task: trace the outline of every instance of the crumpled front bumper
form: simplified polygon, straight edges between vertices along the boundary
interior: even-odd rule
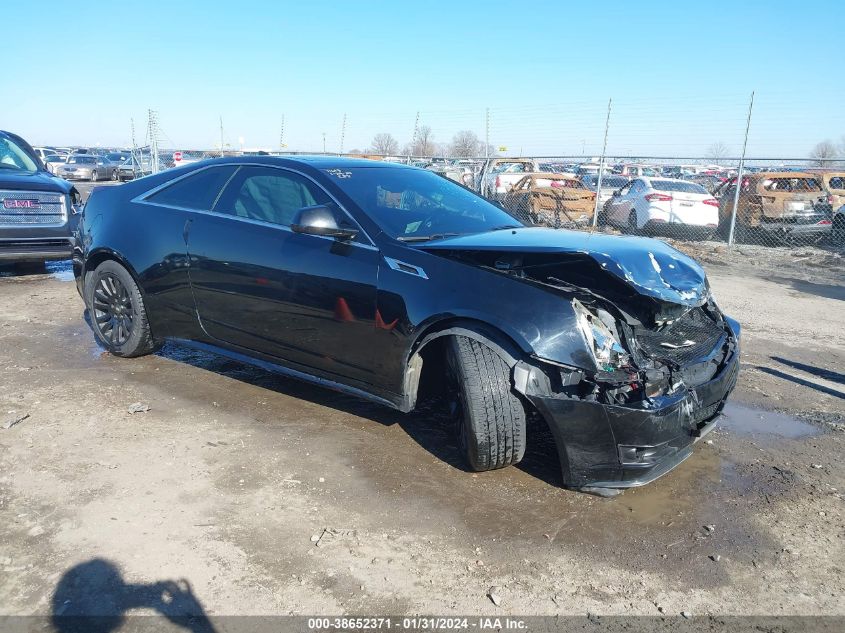
[[[653,399],[648,405],[630,406],[611,405],[541,393],[529,386],[532,379],[530,370],[524,380],[517,378],[517,389],[521,380],[526,387],[523,393],[545,419],[555,439],[565,485],[576,488],[587,487],[626,488],[647,484],[671,470],[692,454],[692,445],[713,428],[728,396],[735,386],[739,369],[739,343],[737,335],[733,349],[723,363],[720,372],[706,382],[677,394]],[[738,326],[731,324],[738,336]]]

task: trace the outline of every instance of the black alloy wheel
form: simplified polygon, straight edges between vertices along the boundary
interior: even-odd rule
[[[130,293],[117,276],[109,272],[98,277],[93,296],[93,314],[95,325],[103,339],[109,342],[112,347],[119,347],[126,343],[132,334],[134,323],[134,313]]]

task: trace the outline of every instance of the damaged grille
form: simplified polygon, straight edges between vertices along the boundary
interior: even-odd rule
[[[637,341],[643,353],[652,358],[668,360],[679,365],[686,365],[709,354],[717,344],[724,333],[724,329],[706,314],[702,308],[695,308],[661,331],[643,331],[638,334]]]

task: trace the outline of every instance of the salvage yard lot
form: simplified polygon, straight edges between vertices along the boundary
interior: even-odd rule
[[[446,418],[433,410],[404,415],[362,401],[170,344],[156,355],[133,360],[117,359],[96,348],[66,263],[50,264],[46,273],[25,274],[0,268],[0,423],[29,416],[0,433],[0,506],[4,535],[0,543],[0,600],[7,614],[60,613],[85,599],[85,588],[66,581],[79,564],[114,565],[127,584],[186,579],[207,614],[454,613],[774,614],[845,614],[843,521],[845,385],[845,287],[806,268],[786,267],[776,276],[748,266],[711,264],[704,256],[717,302],[743,324],[743,367],[728,415],[688,461],[659,481],[609,500],[561,489],[552,447],[540,428],[531,428],[527,459],[518,467],[476,475],[464,470]],[[108,604],[110,587],[98,586],[97,599]],[[486,597],[491,585],[497,587],[500,607]],[[135,402],[150,410],[128,413]]]

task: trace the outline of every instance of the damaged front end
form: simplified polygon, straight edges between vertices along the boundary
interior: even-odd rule
[[[533,356],[516,364],[513,375],[515,386],[546,420],[556,440],[566,486],[621,488],[643,485],[666,473],[689,456],[694,443],[712,429],[737,378],[739,363],[739,324],[723,315],[714,302],[702,270],[695,263],[673,249],[656,253],[640,248],[640,259],[630,257],[620,260],[594,253],[562,253],[466,251],[451,256],[545,289],[568,299],[572,312],[563,323],[570,331],[565,334],[582,347],[577,364],[556,361],[549,336],[535,342]]]

